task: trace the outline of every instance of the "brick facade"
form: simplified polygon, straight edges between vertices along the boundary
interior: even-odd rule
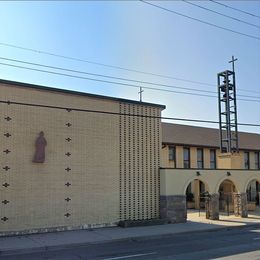
[[[141,219],[153,218],[159,216],[159,190],[157,186],[159,181],[159,145],[161,136],[159,120],[80,111],[65,108],[74,108],[88,110],[106,111],[117,113],[124,111],[136,113],[142,115],[160,115],[162,107],[135,103],[89,96],[83,96],[60,92],[35,88],[29,88],[4,84],[0,84],[0,99],[6,101],[63,107],[64,109],[16,104],[0,104],[1,137],[0,142],[1,153],[0,162],[1,169],[0,180],[0,235],[20,233],[93,227],[100,226],[115,225],[119,220],[132,218]],[[35,150],[35,141],[40,131],[44,131],[47,142],[45,163],[32,163]]]

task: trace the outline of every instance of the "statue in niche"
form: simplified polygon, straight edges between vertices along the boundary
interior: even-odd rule
[[[39,136],[36,140],[35,145],[36,149],[34,157],[33,162],[38,163],[44,163],[45,159],[45,148],[47,144],[47,142],[44,136],[44,132],[42,130],[39,134]]]

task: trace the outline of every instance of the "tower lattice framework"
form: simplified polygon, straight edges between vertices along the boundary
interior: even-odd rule
[[[236,94],[235,73],[234,71],[226,70],[218,74],[218,92],[219,114],[219,118],[220,140],[220,149],[222,153],[231,153],[238,152],[238,138],[237,115],[237,109]]]

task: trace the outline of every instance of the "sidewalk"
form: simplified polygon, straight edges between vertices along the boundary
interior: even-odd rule
[[[89,244],[105,242],[109,242],[117,240],[134,239],[141,240],[150,238],[154,236],[160,236],[176,234],[188,232],[196,232],[209,231],[226,228],[239,227],[247,225],[254,225],[260,228],[260,214],[256,213],[255,215],[249,214],[249,218],[240,218],[233,216],[220,216],[220,220],[218,221],[209,220],[205,219],[205,213],[200,213],[200,217],[198,211],[189,211],[187,223],[174,224],[151,226],[125,228],[117,227],[105,228],[101,228],[90,230],[82,230],[35,234],[19,236],[5,237],[0,237],[0,256],[7,255],[12,255],[33,252],[52,250],[65,248]]]

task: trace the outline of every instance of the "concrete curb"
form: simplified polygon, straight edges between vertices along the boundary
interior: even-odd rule
[[[0,258],[3,256],[7,256],[34,253],[60,250],[64,249],[68,249],[85,246],[89,245],[93,245],[103,243],[111,243],[119,241],[143,241],[147,240],[164,238],[176,235],[185,234],[189,233],[190,234],[194,233],[213,232],[217,231],[226,230],[241,229],[249,227],[256,227],[256,228],[260,227],[260,223],[252,223],[241,226],[242,225],[234,226],[225,226],[219,227],[209,228],[202,230],[193,230],[174,233],[161,234],[155,235],[149,235],[123,238],[107,239],[105,239],[97,241],[77,243],[64,244],[60,245],[40,246],[33,247],[29,248],[11,249],[4,250],[0,250]]]

